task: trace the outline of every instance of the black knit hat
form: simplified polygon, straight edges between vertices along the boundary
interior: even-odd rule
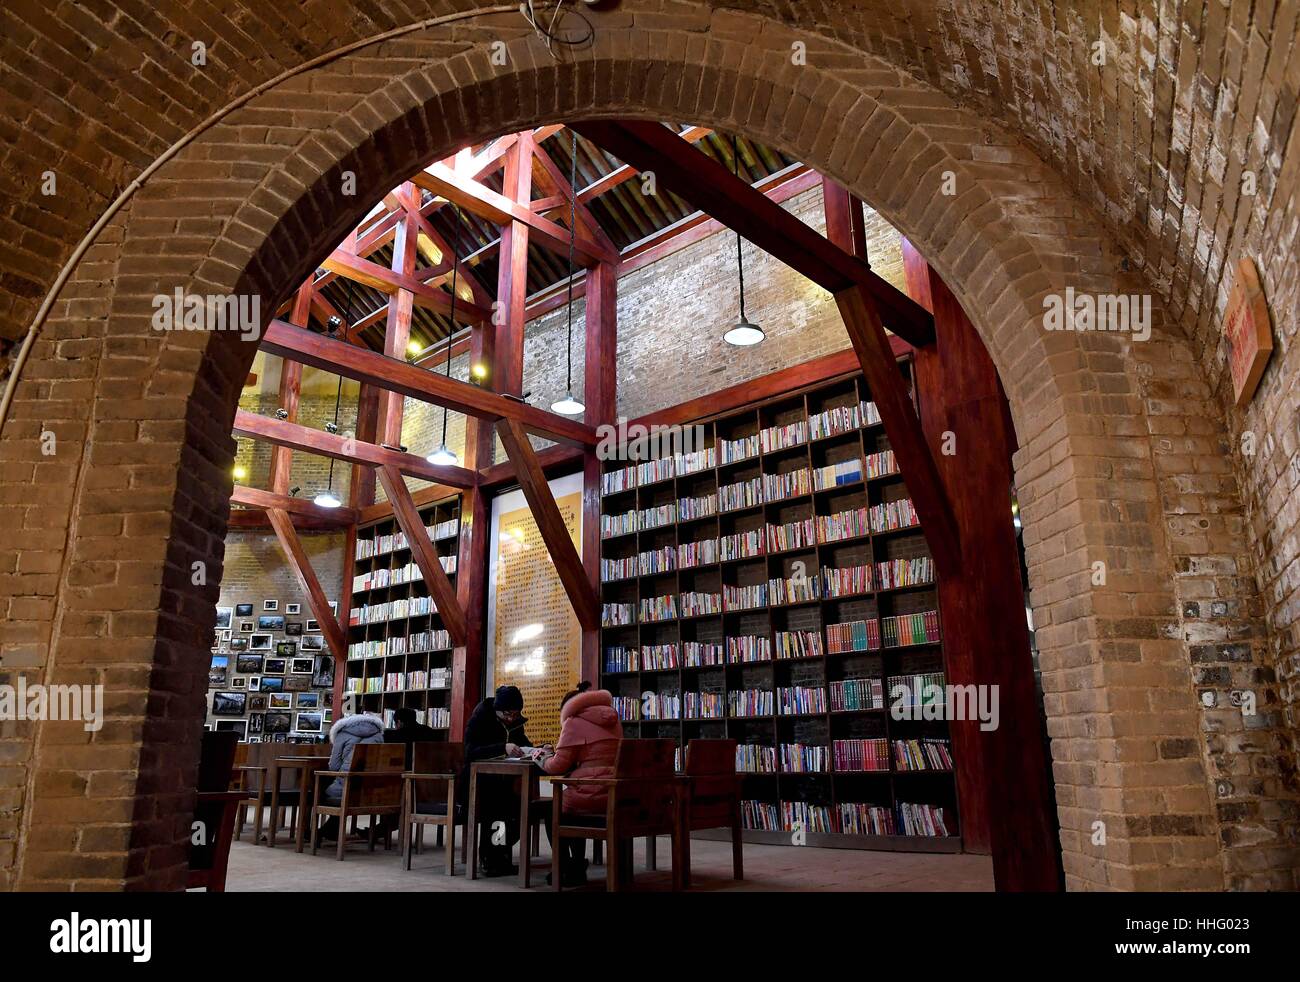
[[[512,685],[502,685],[496,689],[494,699],[494,710],[503,712],[514,711],[521,711],[523,707],[523,698],[519,689]]]

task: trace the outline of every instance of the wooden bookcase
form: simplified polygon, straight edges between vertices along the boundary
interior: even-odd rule
[[[358,528],[351,611],[349,617],[346,695],[355,685],[358,709],[382,714],[388,727],[393,725],[392,712],[401,706],[416,709],[424,723],[445,734],[449,730],[452,648],[438,613],[433,609],[429,594],[395,518],[390,517]],[[450,497],[419,508],[420,515],[448,575],[455,582],[459,534],[460,497]],[[407,609],[381,618],[365,610],[406,602]],[[418,605],[424,605],[424,611],[411,612]]]
[[[960,849],[955,779],[952,770],[899,770],[894,759],[893,740],[948,740],[946,721],[891,718],[890,681],[905,676],[943,672],[942,639],[914,645],[831,654],[826,626],[934,611],[931,622],[938,631],[937,583],[881,588],[875,564],[930,557],[920,526],[870,531],[831,541],[817,534],[810,543],[742,558],[722,558],[723,538],[756,531],[768,547],[767,527],[815,519],[844,512],[908,499],[907,489],[896,469],[886,475],[858,479],[820,489],[812,486],[814,469],[861,460],[890,448],[872,405],[861,426],[725,460],[722,442],[757,436],[766,429],[800,423],[828,410],[871,403],[864,379],[855,373],[698,422],[716,460],[688,473],[637,476],[632,487],[609,491],[629,462],[607,462],[602,497],[602,605],[633,604],[633,624],[611,625],[606,606],[601,648],[602,684],[618,698],[627,736],[674,738],[683,750],[689,739],[731,737],[740,743],[776,749],[776,772],[743,774],[742,798],[770,805],[786,802],[826,808],[830,831],[820,832],[805,818],[807,844],[856,848],[954,852]],[[777,577],[823,583],[823,570],[865,566],[872,567],[871,589],[833,598],[819,596],[776,603],[770,587],[767,605],[742,610],[725,588],[758,587]],[[838,819],[841,804],[888,808],[900,834],[899,804],[904,802],[941,807],[948,836],[843,833]],[[739,482],[790,474],[807,468],[810,488],[773,501],[767,493],[757,502],[696,517],[683,517],[682,500],[705,498]],[[727,648],[729,638],[764,638],[775,656],[779,632],[807,632],[821,639],[820,654],[736,663]],[[833,740],[886,739],[888,770],[857,771],[835,766]],[[830,684],[851,679],[881,679],[882,708],[831,712]],[[636,557],[712,539],[720,545],[712,561],[651,572]],[[782,770],[780,746],[792,744],[826,747],[826,771],[810,773]],[[797,686],[825,693],[825,705],[800,713],[782,713],[776,690]],[[773,691],[772,712],[754,716],[734,716],[728,701],[744,690]],[[723,718],[686,718],[686,701],[697,693],[721,699]],[[640,601],[668,596],[678,600],[674,618],[652,621],[641,616]],[[722,645],[722,665],[687,666],[687,644]],[[681,719],[640,719],[646,702],[681,698]],[[720,594],[722,612],[688,613],[680,601],[688,593]],[[776,832],[751,828],[745,836],[754,842],[791,843],[792,836],[778,809]],[[647,647],[676,645],[676,667],[647,668]],[[640,513],[670,504],[677,510],[663,524],[650,527]],[[606,519],[638,512],[632,529],[608,534]],[[635,667],[614,660],[621,649],[633,649],[639,655]],[[606,569],[606,564],[630,559],[635,569]]]

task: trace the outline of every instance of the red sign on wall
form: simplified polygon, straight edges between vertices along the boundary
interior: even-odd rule
[[[1235,402],[1238,407],[1246,405],[1254,395],[1273,349],[1273,343],[1270,316],[1254,261],[1243,257],[1238,263],[1224,321],[1224,332],[1228,347],[1228,358],[1234,390]]]

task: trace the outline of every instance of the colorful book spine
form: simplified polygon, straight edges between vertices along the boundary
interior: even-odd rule
[[[923,739],[893,740],[893,756],[895,769],[899,771],[953,771],[953,763],[949,740],[934,738]]]
[[[679,594],[679,616],[683,618],[717,615],[722,613],[722,599],[720,594],[700,591],[690,591]]]
[[[724,647],[720,644],[690,641],[683,644],[683,655],[685,667],[701,667],[722,665],[724,661]]]
[[[632,603],[607,603],[602,605],[602,625],[606,627],[624,626],[636,624],[635,607]]]
[[[780,771],[787,773],[821,773],[830,771],[830,748],[823,745],[812,745],[800,743],[780,744],[779,751]]]
[[[931,804],[898,802],[896,807],[899,833],[903,835],[929,837],[943,837],[951,834],[948,830],[943,808]]]
[[[638,559],[634,556],[624,558],[610,559],[601,558],[601,582],[611,582],[637,576],[639,568]]]
[[[677,609],[676,596],[671,594],[650,598],[641,598],[639,609],[639,619],[641,623],[651,623],[677,619]]]
[[[824,653],[821,633],[814,631],[778,631],[775,637],[775,650],[777,659],[795,659],[821,657]]]
[[[833,681],[828,684],[828,693],[831,712],[878,710],[885,708],[882,678],[860,678]]]
[[[612,700],[614,708],[620,720],[627,721],[636,721],[640,719],[641,702],[638,698],[627,696],[614,696]]]
[[[676,502],[664,504],[643,509],[638,514],[638,526],[640,530],[648,530],[676,523],[677,519]]]
[[[877,589],[882,590],[931,584],[934,580],[934,565],[931,557],[917,557],[910,559],[897,559],[876,564]]]
[[[787,523],[779,526],[770,524],[766,526],[767,532],[768,548],[770,552],[780,552],[808,548],[817,543],[814,518],[808,518]]]
[[[870,524],[872,532],[882,532],[913,527],[919,524],[919,518],[910,498],[875,505],[870,510]]]
[[[818,542],[826,543],[854,538],[869,534],[869,509],[862,507],[827,516],[816,516]]]
[[[684,498],[679,500],[677,504],[678,521],[687,521],[716,515],[718,511],[718,500],[716,492],[693,498]]]
[[[764,534],[762,530],[750,530],[752,531],[739,532],[723,536],[718,540],[720,557],[724,561],[729,561],[746,558],[761,556],[766,553]]]
[[[931,611],[881,618],[881,631],[884,647],[899,647],[919,645],[938,642],[940,637],[937,611]]]
[[[891,705],[914,710],[944,703],[946,699],[945,678],[944,673],[922,673],[889,677],[888,690]]]
[[[832,744],[834,767],[837,772],[856,772],[867,771],[878,772],[890,770],[890,760],[888,739],[882,738],[863,738],[834,740]]]
[[[765,636],[730,636],[726,638],[727,661],[732,664],[772,661],[772,656],[770,640]]]
[[[635,509],[620,515],[601,515],[601,538],[610,538],[631,533],[637,531],[639,513]]]
[[[642,670],[647,671],[675,669],[679,667],[678,646],[673,643],[656,645],[642,645],[640,651]]]
[[[768,581],[768,597],[773,606],[801,603],[818,599],[821,595],[820,580],[814,576],[803,576],[795,578],[774,577]]]
[[[826,833],[835,831],[829,806],[811,804],[803,801],[781,801],[779,807],[783,831],[792,831],[797,828],[805,832]]]
[[[894,814],[888,806],[881,806],[862,803],[842,802],[837,805],[839,830],[843,834],[889,836],[898,834]]]
[[[763,504],[763,480],[761,476],[748,480],[744,480],[720,487],[718,491],[719,507],[722,512],[731,511]]]
[[[878,621],[873,620],[858,620],[826,626],[827,649],[829,653],[842,653],[856,651],[878,650],[881,646],[881,642]]]
[[[638,651],[632,647],[620,646],[605,647],[604,672],[611,673],[634,672],[639,670],[640,666]]]
[[[743,828],[752,830],[777,832],[781,830],[781,822],[777,804],[749,799],[741,800],[741,822]]]
[[[757,744],[738,744],[736,750],[736,771],[742,773],[775,773],[777,769],[777,761],[776,748]]]
[[[797,686],[777,687],[777,703],[779,715],[812,715],[826,712],[826,692],[823,686]]]
[[[635,488],[637,484],[636,479],[637,470],[635,466],[607,471],[602,474],[602,495],[620,493]]]
[[[761,608],[768,606],[768,587],[766,583],[747,586],[739,586],[723,585],[723,593],[724,609],[728,611],[735,611]]]
[[[717,455],[714,446],[690,453],[677,455],[675,459],[676,472],[678,476],[684,476],[701,471],[713,469],[716,465]]]
[[[718,539],[705,539],[691,543],[683,543],[678,546],[678,568],[683,569],[712,564],[718,562]]]
[[[813,485],[815,489],[820,490],[859,483],[863,480],[864,473],[862,459],[854,457],[853,459],[816,468],[813,472]]]
[[[767,453],[799,445],[807,442],[809,435],[809,427],[808,420],[804,419],[790,424],[782,425],[775,425],[761,431],[759,435],[759,444],[762,452]]]
[[[868,455],[865,459],[865,465],[868,478],[877,478],[891,475],[897,473],[898,469],[894,453],[891,449]]]
[[[682,718],[681,695],[674,693],[645,692],[642,697],[643,719],[648,720],[676,720]]]
[[[771,690],[748,689],[728,692],[728,715],[732,717],[746,717],[769,716],[773,715],[774,695]]]
[[[674,459],[670,457],[641,463],[636,468],[636,481],[638,486],[642,487],[662,481],[668,480],[674,477]]]
[[[643,551],[637,557],[637,565],[640,576],[654,575],[673,571],[676,567],[677,549],[673,546],[666,546],[659,549]]]
[[[841,568],[823,568],[821,572],[825,598],[835,598],[856,595],[872,591],[873,585],[872,567],[868,564]]]
[[[762,476],[763,488],[763,500],[769,503],[809,494],[812,489],[808,469],[803,469],[776,474],[766,474]]]
[[[732,440],[719,440],[719,460],[724,465],[755,456],[759,453],[759,434]]]
[[[719,693],[711,693],[688,691],[683,694],[683,701],[684,719],[720,719],[724,717],[724,708],[723,695]]]

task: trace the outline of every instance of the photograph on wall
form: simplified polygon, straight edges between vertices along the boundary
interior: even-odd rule
[[[311,678],[307,675],[287,675],[283,677],[283,691],[290,692],[297,692],[309,690],[311,686]]]
[[[301,607],[299,603],[286,603],[285,613],[288,615],[300,615],[301,611]]]
[[[230,629],[220,630],[219,635],[220,641],[224,644],[231,641],[233,632]]]
[[[261,691],[261,676],[253,676],[248,679],[248,689],[250,692]]]
[[[238,629],[241,634],[250,634],[255,631],[255,623],[252,621],[240,621]]]
[[[247,689],[247,678],[243,677],[235,677],[231,679],[230,684],[233,689]]]
[[[295,724],[295,730],[302,733],[317,733],[321,732],[322,726],[322,715],[318,712],[298,712]]]
[[[292,727],[292,712],[269,711],[264,714],[263,727],[264,733],[271,734],[287,734]]]
[[[212,714],[219,716],[241,716],[245,714],[247,696],[246,692],[224,691],[215,691],[212,698]]]
[[[235,617],[251,617],[254,613],[254,605],[250,603],[235,604]]]
[[[251,713],[248,719],[248,732],[250,735],[255,734],[260,734],[264,732],[264,715],[261,713]]]
[[[286,622],[285,629],[285,635],[293,637],[301,636],[303,633],[303,624],[300,620],[293,622]]]
[[[294,674],[302,674],[313,675],[315,670],[315,660],[310,657],[297,657],[290,660],[290,664],[289,671]]]
[[[277,611],[279,608],[279,601],[274,599],[263,600],[263,611]]]
[[[229,648],[233,651],[243,651],[247,649],[249,644],[249,639],[241,637],[232,637],[228,644]]]
[[[233,615],[233,611],[231,607],[224,607],[218,606],[216,609],[217,616],[215,625],[218,630],[230,629]]]
[[[273,636],[270,634],[253,634],[250,639],[250,650],[259,651],[270,651],[272,648]]]
[[[313,692],[299,692],[296,697],[296,708],[301,709],[314,710],[319,708],[319,693]]]
[[[323,711],[323,723],[327,726],[332,725],[333,721],[333,713],[332,709],[327,709]]]
[[[263,695],[249,695],[247,702],[249,712],[264,712],[267,708],[267,696]]]
[[[315,656],[315,665],[312,683],[314,687],[332,689],[334,682],[334,659],[330,654]]]
[[[247,720],[220,720],[216,722],[216,730],[219,732],[236,732],[241,740],[245,738],[247,734]]]
[[[293,695],[285,693],[273,693],[268,696],[268,710],[292,709]]]
[[[286,671],[287,660],[279,657],[267,657],[264,661],[263,673],[273,675],[283,675]]]
[[[284,631],[285,619],[283,615],[275,614],[273,615],[260,615],[257,619],[257,626],[259,631]]]
[[[306,626],[305,630],[308,632],[318,632],[320,629],[318,621],[309,618],[306,622]]]
[[[284,688],[283,684],[284,680],[281,676],[273,676],[263,675],[261,678],[260,691],[264,693],[282,692]]]
[[[284,658],[291,658],[297,654],[298,647],[296,642],[288,641],[281,641],[276,643],[276,656]]]
[[[262,671],[263,657],[259,655],[243,654],[236,657],[236,671],[242,674],[257,674]]]
[[[317,651],[324,650],[324,645],[323,636],[319,635],[305,635],[301,641],[301,650],[306,651]]]
[[[211,661],[209,680],[209,685],[224,685],[226,681],[228,666],[228,657],[224,655],[213,655]]]

